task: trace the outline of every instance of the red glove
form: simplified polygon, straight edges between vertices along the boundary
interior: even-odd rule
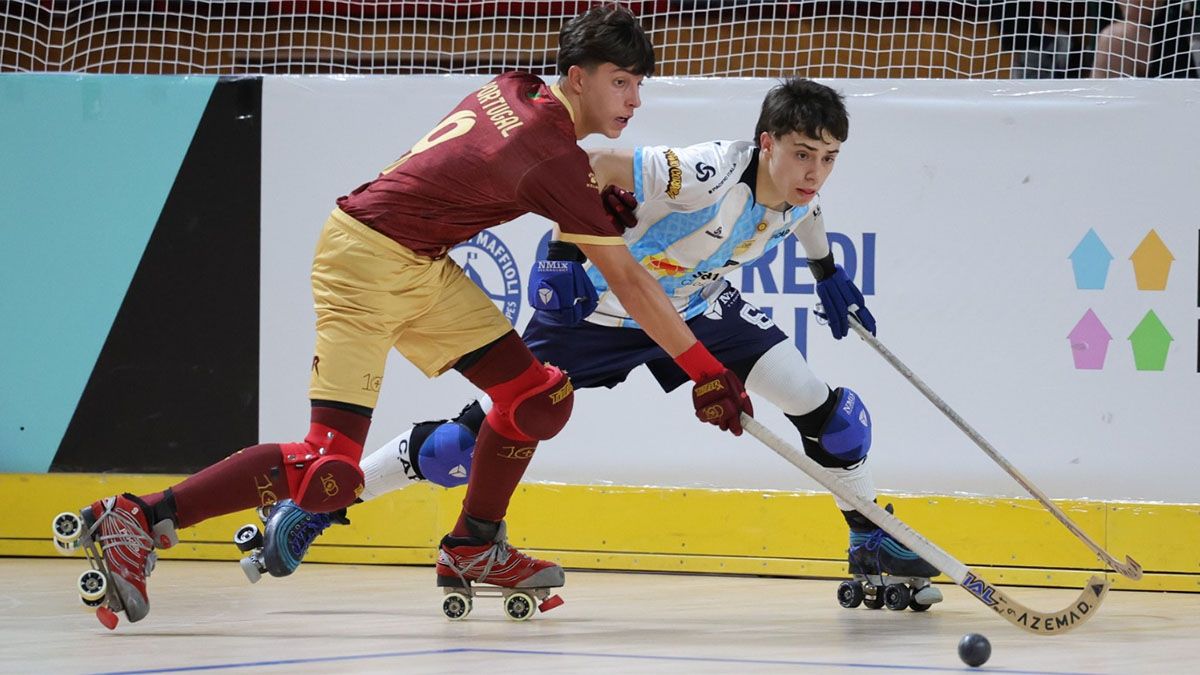
[[[743,432],[739,416],[743,412],[752,416],[754,412],[749,397],[737,375],[722,365],[701,343],[697,343],[674,359],[696,384],[693,389],[693,402],[697,417],[704,422],[716,425],[723,431],[727,430],[739,437]]]
[[[637,220],[634,212],[638,206],[638,202],[633,194],[615,185],[608,185],[601,192],[601,198],[603,206],[615,225],[623,231],[636,226]]]

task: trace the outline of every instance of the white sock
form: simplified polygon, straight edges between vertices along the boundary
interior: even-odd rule
[[[419,480],[412,466],[415,457],[410,459],[409,437],[415,427],[411,427],[371,453],[360,461],[360,467],[364,474],[364,489],[360,497],[364,502],[392,491],[404,488]]]
[[[828,470],[840,479],[849,488],[851,492],[869,503],[875,499],[876,493],[872,472],[867,465],[867,459],[865,458],[851,468],[829,468]],[[843,511],[855,510],[854,507],[834,495],[835,504]]]
[[[410,448],[409,438],[416,427],[412,427],[375,450],[360,461],[360,467],[364,474],[364,489],[360,497],[364,502],[390,492],[407,487],[420,480],[413,467],[419,448]],[[478,401],[484,412],[490,411],[492,404],[490,397],[481,393]]]

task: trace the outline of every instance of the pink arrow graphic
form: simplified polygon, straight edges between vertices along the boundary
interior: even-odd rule
[[[1103,367],[1108,347],[1111,340],[1111,335],[1093,311],[1089,308],[1068,336],[1076,369],[1101,370]]]

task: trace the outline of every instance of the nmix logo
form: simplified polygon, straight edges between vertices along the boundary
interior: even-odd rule
[[[483,230],[471,239],[460,244],[451,250],[450,255],[463,269],[469,278],[484,291],[486,295],[496,303],[497,307],[512,324],[516,324],[522,302],[522,294],[520,274],[516,262],[509,249],[500,238],[488,230]]]

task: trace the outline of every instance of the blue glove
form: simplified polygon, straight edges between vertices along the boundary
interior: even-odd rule
[[[822,260],[809,260],[809,266],[817,280],[816,291],[822,306],[822,310],[814,312],[820,317],[827,320],[834,338],[839,340],[847,335],[849,330],[849,321],[848,316],[853,306],[855,318],[874,336],[876,332],[876,321],[865,305],[865,301],[862,294],[840,265],[833,265],[831,254]]]
[[[541,312],[544,319],[556,325],[570,326],[578,323],[597,307],[598,295],[583,266],[587,259],[577,247],[567,242],[553,241],[549,245],[547,260],[536,260],[530,274],[530,282],[528,288],[528,301],[534,309]]]

